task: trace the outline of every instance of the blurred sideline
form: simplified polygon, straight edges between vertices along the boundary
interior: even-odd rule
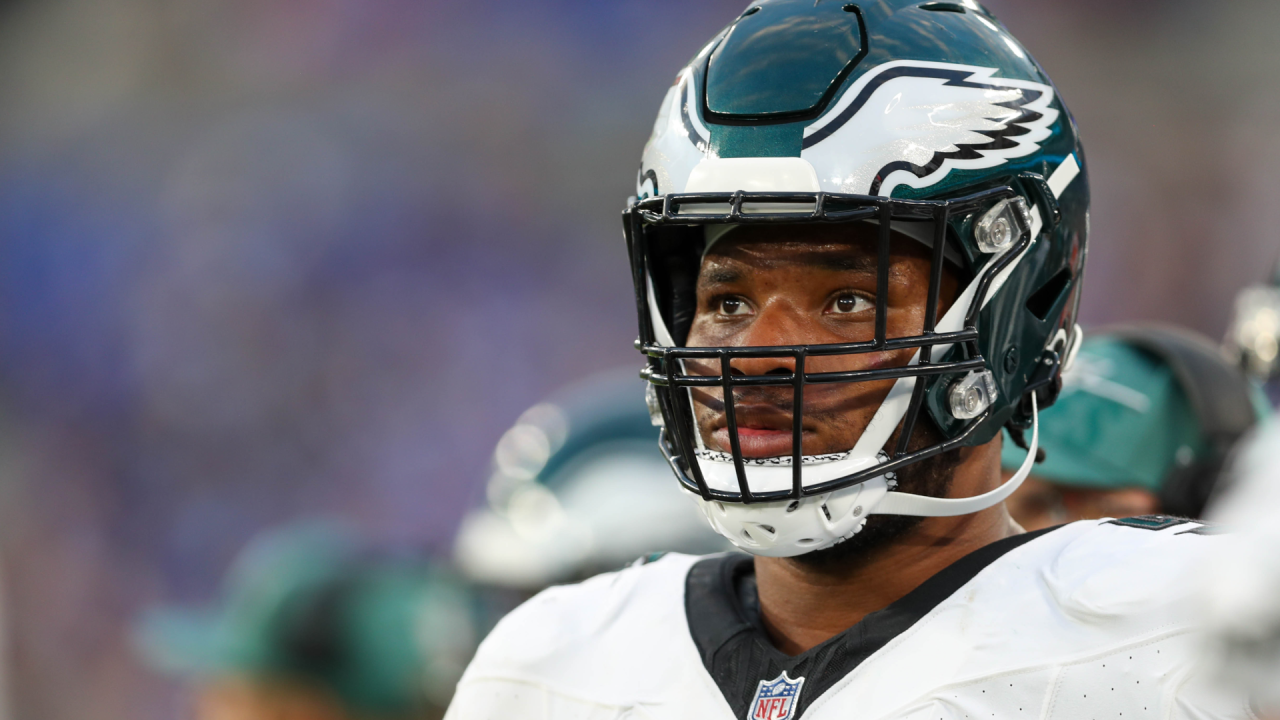
[[[129,624],[144,606],[206,602],[247,537],[298,517],[340,514],[373,541],[447,559],[467,509],[484,504],[491,451],[521,413],[557,388],[604,368],[633,363],[634,313],[617,217],[657,103],[677,68],[743,2],[500,2],[479,6],[423,0],[269,0],[10,0],[0,6],[0,468],[0,538],[15,716],[28,720],[148,720],[180,716],[188,695],[180,683],[156,677],[134,657]],[[1238,288],[1262,281],[1276,254],[1280,75],[1273,72],[1279,5],[1254,0],[1227,3],[992,0],[989,4],[1056,78],[1088,137],[1095,212],[1083,310],[1090,328],[1120,321],[1165,320],[1222,338]]]

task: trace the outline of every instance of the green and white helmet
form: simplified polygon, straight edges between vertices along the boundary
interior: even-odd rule
[[[858,532],[869,514],[960,515],[991,507],[1012,492],[1021,477],[986,496],[964,499],[928,498],[894,492],[896,470],[948,450],[989,442],[1007,425],[1017,433],[1033,427],[1036,408],[1051,404],[1079,336],[1076,319],[1088,233],[1089,192],[1082,147],[1072,118],[1045,72],[992,15],[975,2],[758,0],[704,47],[668,90],[639,170],[637,192],[624,213],[652,411],[664,427],[661,444],[682,485],[696,496],[713,527],[742,549],[759,555],[792,556],[831,546]],[[856,344],[687,348],[700,258],[723,233],[744,224],[873,224],[880,239],[875,335]],[[732,419],[735,388],[770,386],[792,388],[794,408],[803,409],[804,388],[822,383],[886,382],[895,382],[855,446],[837,454],[804,455],[799,442],[802,412],[791,412],[796,441],[789,457],[743,458]],[[886,337],[889,244],[902,236],[931,247],[933,269],[924,330],[915,337]],[[726,406],[733,452],[708,449],[695,421],[691,390],[710,387]],[[805,358],[915,350],[908,366],[836,373],[804,372]],[[788,357],[796,369],[789,375],[746,376],[730,374],[731,360]],[[909,452],[907,442],[923,414],[936,426],[943,441]],[[941,268],[945,263],[960,280],[960,294],[945,312],[940,312]],[[720,374],[690,373],[689,361],[720,368]]]

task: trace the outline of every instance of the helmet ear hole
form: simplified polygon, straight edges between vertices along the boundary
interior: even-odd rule
[[[1039,320],[1043,322],[1059,304],[1070,285],[1072,277],[1070,268],[1064,268],[1056,274],[1029,297],[1026,303],[1027,310]]]

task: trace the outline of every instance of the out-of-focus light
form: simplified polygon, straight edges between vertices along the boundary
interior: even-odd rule
[[[533,480],[544,467],[552,452],[551,441],[544,430],[536,425],[521,423],[508,430],[499,441],[494,457],[495,466],[503,475],[516,480]]]
[[[559,501],[551,491],[541,484],[531,483],[522,487],[513,494],[507,505],[507,518],[518,535],[527,541],[541,541],[553,537],[566,521],[567,517]]]
[[[552,403],[541,403],[530,408],[523,413],[517,421],[517,425],[528,425],[536,427],[542,431],[550,444],[550,449],[553,453],[560,449],[568,435],[570,428],[568,417],[562,408]]]
[[[1240,364],[1248,374],[1259,380],[1266,380],[1275,376],[1280,369],[1280,289],[1267,285],[1245,287],[1237,296],[1234,317],[1224,342],[1224,351]]]

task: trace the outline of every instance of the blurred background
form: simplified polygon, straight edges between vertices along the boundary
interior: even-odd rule
[[[482,501],[493,446],[524,410],[567,382],[619,365],[639,365],[630,283],[618,220],[660,100],[678,69],[746,4],[741,0],[546,0],[473,4],[416,0],[5,0],[0,3],[0,564],[12,717],[24,720],[149,720],[184,716],[181,687],[143,668],[132,648],[128,625],[143,606],[208,600],[236,551],[254,532],[304,515],[340,515],[381,543],[447,556],[464,512]],[[1265,279],[1280,250],[1280,45],[1280,4],[1263,0],[990,0],[987,4],[1045,65],[1083,128],[1094,192],[1093,236],[1083,311],[1087,327],[1122,320],[1167,320],[1220,338],[1239,288]]]

